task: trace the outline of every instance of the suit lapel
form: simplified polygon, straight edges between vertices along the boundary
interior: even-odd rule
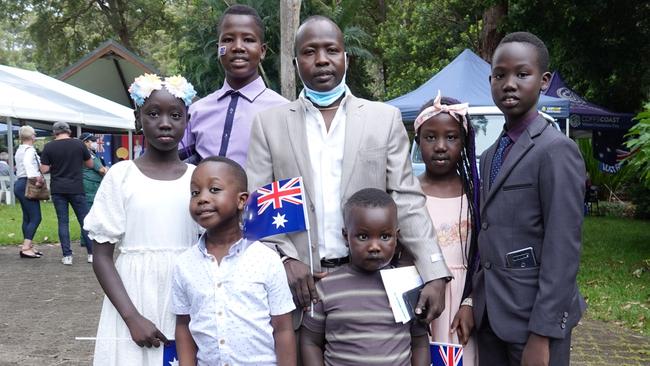
[[[351,94],[346,103],[345,139],[344,146],[344,151],[342,165],[342,173],[340,190],[342,198],[350,181],[353,171],[362,136],[363,136],[366,122],[361,116],[361,109],[363,106],[363,102],[352,95]]]
[[[526,130],[512,147],[497,176],[491,187],[486,188],[487,194],[483,207],[487,206],[492,198],[504,183],[514,168],[525,155],[534,145],[534,138],[538,136],[547,126],[548,122],[541,117],[538,117]],[[488,180],[483,184],[487,183],[489,185],[489,172],[491,165],[494,151],[491,151],[489,165],[485,167],[488,174],[484,177]]]
[[[291,147],[293,151],[294,158],[298,166],[299,172],[302,177],[307,196],[313,201],[313,188],[312,169],[309,157],[309,149],[307,143],[305,114],[304,107],[298,98],[289,109],[289,113],[285,121]]]

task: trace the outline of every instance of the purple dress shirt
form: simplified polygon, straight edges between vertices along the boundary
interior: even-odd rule
[[[225,95],[232,88],[225,80],[222,88],[192,104],[189,109],[190,117],[184,137],[179,145],[179,149],[186,149],[193,146],[197,153],[203,158],[219,155],[230,97]],[[255,115],[260,112],[275,106],[287,103],[286,99],[274,91],[266,87],[262,78],[258,78],[244,87],[238,90],[240,94],[236,107],[231,134],[229,140],[226,156],[235,161],[245,168],[252,122]]]
[[[507,146],[504,152],[504,162],[512,147],[517,141],[524,132],[536,119],[539,114],[536,110],[535,112],[530,114],[530,115],[525,117],[525,120],[513,127],[509,131],[504,123],[504,129],[506,133],[510,138],[513,142],[508,146]]]

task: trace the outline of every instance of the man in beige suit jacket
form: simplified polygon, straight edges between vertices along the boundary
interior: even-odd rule
[[[425,207],[425,198],[412,172],[408,158],[409,141],[398,110],[391,106],[354,97],[345,85],[346,59],[341,31],[332,21],[324,17],[316,16],[306,20],[298,30],[295,47],[297,56],[295,62],[305,88],[298,100],[260,113],[253,121],[247,164],[250,191],[272,181],[299,176],[303,177],[306,193],[306,202],[311,230],[314,270],[316,279],[324,276],[328,268],[345,262],[347,257],[331,258],[321,253],[324,247],[319,229],[337,230],[342,242],[341,227],[331,228],[343,212],[341,208],[351,195],[361,189],[370,187],[386,190],[397,203],[400,232],[399,242],[414,256],[416,266],[426,284],[421,295],[416,312],[429,322],[440,314],[444,307],[444,285],[450,275],[439,248],[433,226]],[[268,239],[283,258],[290,286],[297,304],[304,307],[318,300],[313,278],[309,274],[309,253],[307,232],[297,232]],[[334,216],[327,210],[319,212],[319,207],[332,204],[333,199],[338,212]],[[327,150],[328,146],[341,146],[343,152]],[[325,152],[315,155],[314,150],[322,147]],[[318,146],[320,136],[325,143]]]

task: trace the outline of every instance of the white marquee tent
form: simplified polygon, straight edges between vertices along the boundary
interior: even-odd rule
[[[119,104],[98,96],[66,83],[38,72],[0,65],[0,122],[6,121],[7,127],[6,131],[11,131],[15,120],[21,120],[33,122],[41,128],[59,121],[66,122],[77,129],[77,135],[84,129],[108,131],[127,131],[130,137],[134,128],[134,119],[133,110]],[[11,133],[7,133],[7,142],[9,153],[13,157],[13,139]],[[10,159],[10,164],[13,170],[13,159]],[[10,185],[13,192],[13,178]]]

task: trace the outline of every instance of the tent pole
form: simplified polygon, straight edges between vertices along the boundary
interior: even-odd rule
[[[133,160],[133,139],[132,130],[128,130],[128,146],[129,156],[129,160]]]
[[[78,125],[76,126],[77,138],[79,138],[82,132],[81,125]]]
[[[8,161],[12,174],[10,174],[10,192],[8,193],[11,200],[12,205],[15,205],[14,188],[16,178],[14,173],[14,161],[13,132],[13,126],[11,117],[6,117],[7,131],[7,144],[9,157],[9,161]]]
[[[569,137],[570,137],[569,130],[569,118],[565,118],[565,126],[566,136]]]

